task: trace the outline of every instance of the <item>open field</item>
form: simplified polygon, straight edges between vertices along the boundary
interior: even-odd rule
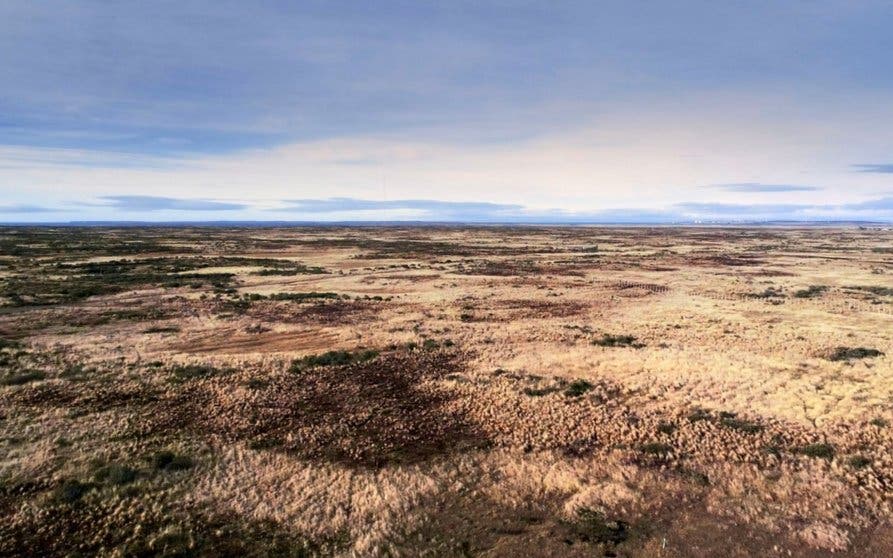
[[[769,556],[891,556],[893,548],[893,231],[875,229],[322,227],[318,228],[2,228],[0,241],[0,555],[209,556]]]

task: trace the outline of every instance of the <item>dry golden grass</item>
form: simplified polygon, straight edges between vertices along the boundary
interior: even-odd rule
[[[4,230],[0,356],[0,554],[190,555],[487,556],[663,556],[890,556],[893,481],[893,233],[885,230],[668,228],[329,228],[265,229]],[[149,277],[120,260],[154,261],[169,271]]]

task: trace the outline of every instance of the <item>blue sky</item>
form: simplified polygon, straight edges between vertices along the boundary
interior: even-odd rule
[[[133,220],[421,220],[668,222],[697,220],[834,219],[893,220],[893,7],[889,2],[838,1],[742,2],[272,2],[34,2],[13,0],[0,5],[0,221]]]

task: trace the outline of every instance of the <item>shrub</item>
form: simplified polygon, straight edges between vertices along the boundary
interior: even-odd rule
[[[667,422],[660,422],[657,427],[657,432],[663,434],[667,434],[667,435],[671,434],[675,431],[676,427],[674,424]]]
[[[853,348],[849,347],[838,347],[827,354],[826,359],[832,361],[840,361],[854,359],[872,358],[885,355],[884,353],[876,349],[861,347],[857,347]]]
[[[834,457],[835,451],[832,445],[824,443],[817,443],[815,444],[811,444],[801,448],[801,453],[809,457],[826,459],[830,460]]]
[[[58,486],[54,492],[54,499],[59,502],[70,504],[78,501],[91,489],[90,485],[74,479],[66,479],[62,484]]]
[[[98,482],[104,482],[115,485],[124,485],[133,482],[137,476],[137,471],[127,466],[116,464],[109,464],[98,469],[94,475],[94,479]]]
[[[603,513],[587,508],[579,508],[577,512],[577,520],[574,525],[577,536],[583,541],[606,545],[616,545],[626,541],[629,536],[629,526],[626,522],[618,520],[609,520]]]
[[[294,373],[302,372],[308,369],[316,367],[337,366],[344,366],[355,363],[368,361],[375,358],[380,354],[375,350],[363,350],[352,352],[342,350],[338,351],[329,351],[320,355],[310,355],[294,361],[291,366],[290,371]]]
[[[0,379],[0,384],[8,386],[19,385],[23,385],[35,381],[39,381],[46,378],[46,374],[40,371],[23,371],[6,376]]]
[[[818,296],[826,291],[829,287],[821,285],[813,285],[805,289],[798,290],[793,293],[793,296],[797,298],[812,298]]]
[[[848,462],[850,466],[856,469],[861,469],[868,466],[872,463],[871,459],[861,455],[856,455],[849,458]]]
[[[181,331],[180,327],[176,326],[154,326],[144,330],[141,332],[145,334],[162,333],[175,333]]]
[[[763,429],[762,425],[737,418],[734,414],[726,413],[721,415],[720,424],[726,427],[746,433],[750,434],[754,434],[762,431]]]
[[[21,347],[23,345],[17,341],[4,338],[0,338],[0,350],[5,349],[16,349]]]
[[[525,388],[523,391],[524,394],[533,397],[538,397],[547,395],[555,392],[559,389],[555,387],[548,387],[546,388]]]
[[[653,442],[644,444],[640,447],[640,451],[647,454],[658,455],[665,455],[671,452],[674,449],[669,444],[658,442]]]
[[[221,370],[209,365],[204,365],[191,364],[187,365],[178,365],[171,368],[171,372],[175,381],[180,382],[209,377],[216,375],[222,372]]]
[[[152,455],[152,464],[155,469],[167,471],[177,471],[189,469],[193,466],[193,462],[191,458],[187,456],[178,454],[168,450],[163,450]]]
[[[695,422],[712,419],[710,412],[704,409],[700,408],[694,408],[688,416],[688,420],[691,422]]]
[[[594,388],[593,384],[585,380],[578,379],[568,385],[564,392],[567,397],[577,397],[582,395]]]
[[[604,347],[628,347],[639,348],[645,346],[642,344],[636,343],[636,337],[631,335],[621,335],[603,334],[602,338],[593,340],[591,344]]]

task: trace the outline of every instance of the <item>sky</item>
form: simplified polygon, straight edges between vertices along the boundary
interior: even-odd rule
[[[137,2],[0,0],[0,222],[135,221],[394,221],[637,223],[859,220],[893,222],[893,5],[888,1],[525,1],[173,1]]]

